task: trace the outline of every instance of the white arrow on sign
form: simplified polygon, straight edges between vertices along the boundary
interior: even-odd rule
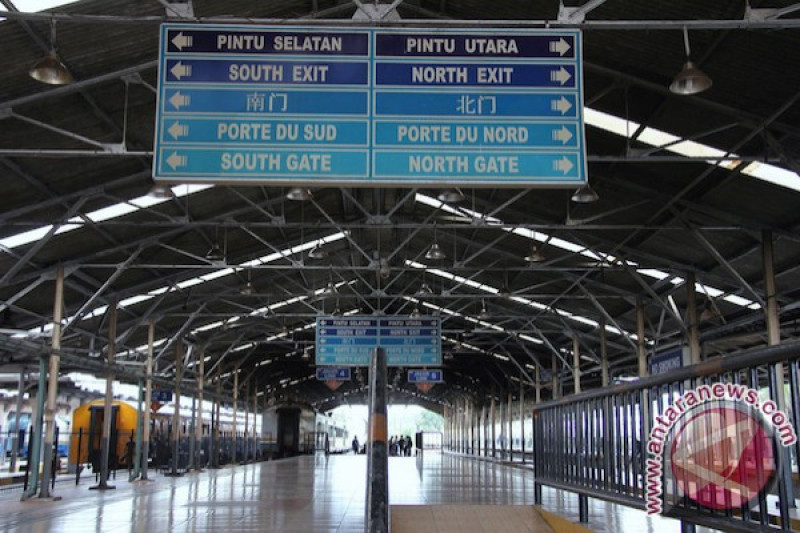
[[[551,81],[560,83],[562,86],[568,82],[572,76],[563,66],[559,70],[551,71]]]
[[[551,101],[551,110],[559,112],[563,115],[567,113],[571,109],[572,105],[570,101],[563,96],[562,95],[560,99]]]
[[[173,94],[173,95],[169,100],[170,104],[178,111],[182,106],[190,105],[190,96],[182,94],[178,91]]]
[[[569,129],[562,125],[561,129],[553,130],[552,137],[554,141],[560,141],[564,144],[566,144],[572,139],[573,135]]]
[[[553,165],[554,171],[560,171],[566,174],[571,170],[574,166],[570,159],[565,156],[562,159],[554,161]]]
[[[571,47],[569,43],[565,40],[560,37],[558,41],[551,41],[549,47],[551,53],[557,53],[561,56],[563,56],[569,51]]]
[[[170,70],[171,74],[178,80],[185,76],[191,76],[192,69],[191,65],[185,65],[179,61]]]
[[[175,170],[179,167],[185,166],[187,162],[187,158],[185,155],[181,155],[174,151],[166,160],[167,164],[174,170]]]
[[[193,43],[193,36],[185,36],[181,31],[171,41],[173,45],[181,51],[182,51],[184,47],[191,47]],[[552,42],[551,45],[552,48]]]
[[[182,136],[188,135],[189,130],[188,125],[181,124],[177,121],[175,121],[168,130],[168,132],[173,138],[177,140]]]

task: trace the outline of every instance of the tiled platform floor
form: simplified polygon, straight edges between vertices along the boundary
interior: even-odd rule
[[[313,533],[363,531],[365,492],[366,456],[325,456],[317,455],[188,474],[179,478],[168,478],[154,473],[154,483],[130,484],[120,478],[116,482],[117,490],[100,493],[88,490],[88,483],[77,487],[66,484],[57,486],[56,493],[63,500],[55,502],[19,502],[19,491],[0,493],[0,532],[17,533],[93,533],[116,532],[145,533],[183,532],[294,532]],[[532,505],[534,497],[531,471],[455,456],[429,453],[423,458],[390,458],[390,501],[391,505]],[[651,531],[679,533],[679,522],[667,519],[648,519],[640,512],[591,500],[592,521],[588,526],[597,531]],[[545,489],[545,509],[577,519],[577,497]]]

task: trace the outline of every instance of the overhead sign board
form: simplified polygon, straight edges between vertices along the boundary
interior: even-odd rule
[[[173,393],[171,390],[163,389],[154,389],[151,393],[151,399],[153,402],[166,403],[173,401]]]
[[[678,346],[671,349],[665,350],[651,355],[649,360],[650,374],[655,375],[664,373],[681,368],[689,359],[688,346]]]
[[[408,371],[408,383],[443,383],[443,374],[442,370],[436,369],[437,370],[419,369]]]
[[[368,28],[362,29],[170,24],[161,26],[155,148],[153,173],[155,181],[274,185],[464,185],[575,186],[586,182],[580,31],[494,28],[477,30]]]
[[[387,357],[387,365],[395,367],[418,366],[438,366],[442,364],[441,349],[441,321],[439,317],[402,317],[351,316],[349,317],[318,317],[316,321],[316,364],[320,366],[369,366],[375,348],[380,347],[385,349]]]
[[[316,379],[320,381],[327,381],[331,380],[342,381],[349,381],[351,378],[351,369],[348,367],[343,368],[331,367],[318,367],[316,370]]]

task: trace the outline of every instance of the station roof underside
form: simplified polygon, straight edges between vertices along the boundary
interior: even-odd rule
[[[800,9],[790,1],[689,2],[588,1],[580,13],[548,1],[405,0],[396,5],[405,25],[441,26],[537,28],[582,28],[586,135],[590,182],[601,198],[591,205],[570,202],[571,189],[463,188],[463,202],[441,203],[438,189],[314,187],[312,200],[299,202],[286,199],[287,188],[266,186],[175,186],[175,198],[160,201],[150,197],[160,22],[179,20],[163,1],[84,0],[40,13],[19,13],[11,0],[0,0],[8,18],[0,24],[3,82],[0,86],[0,310],[0,372],[26,365],[32,369],[49,344],[57,266],[65,268],[63,368],[89,368],[103,358],[108,344],[108,305],[118,303],[117,360],[135,364],[143,360],[150,320],[155,320],[156,373],[172,380],[176,342],[185,342],[187,364],[202,348],[210,380],[219,370],[229,391],[233,369],[270,398],[305,401],[320,409],[362,401],[367,377],[361,372],[334,392],[314,378],[314,321],[318,315],[341,313],[404,315],[414,310],[442,316],[445,383],[423,393],[410,386],[400,370],[391,373],[393,398],[437,407],[465,395],[479,399],[495,391],[532,387],[538,365],[546,398],[552,359],[558,359],[566,391],[571,390],[573,338],[579,341],[584,388],[600,385],[601,332],[605,329],[612,378],[636,376],[637,301],[643,305],[648,353],[686,343],[687,278],[694,276],[704,358],[766,344],[763,239],[774,238],[775,269],[782,340],[798,337],[800,265],[800,125]],[[193,0],[194,22],[351,25],[356,3],[333,0],[257,2]],[[57,51],[77,82],[53,89],[30,78],[27,71],[49,48],[51,20],[57,20]],[[685,60],[683,27],[688,28],[693,62],[714,80],[711,89],[697,96],[672,95],[667,87]],[[434,262],[424,257],[435,240],[447,258]],[[224,261],[208,260],[205,253],[217,242],[224,251]],[[535,244],[545,257],[541,262],[525,261]],[[326,257],[308,257],[316,246]]]

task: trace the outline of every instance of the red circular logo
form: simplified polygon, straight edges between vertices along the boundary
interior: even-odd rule
[[[679,423],[676,429],[670,450],[671,472],[682,493],[703,506],[714,509],[728,509],[739,508],[756,499],[761,491],[768,487],[775,477],[777,469],[772,436],[758,417],[736,407],[706,407],[694,412]]]

